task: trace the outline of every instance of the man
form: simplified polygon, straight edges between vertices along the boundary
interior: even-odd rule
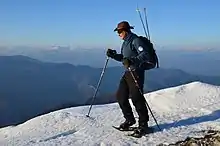
[[[132,112],[132,109],[129,103],[129,95],[131,95],[131,100],[134,105],[139,116],[138,127],[135,131],[138,134],[142,134],[147,128],[148,130],[148,123],[149,119],[148,112],[143,94],[142,95],[143,92],[145,73],[144,69],[141,68],[143,60],[145,60],[149,59],[149,57],[148,53],[144,51],[146,49],[142,49],[145,47],[143,43],[138,37],[135,33],[131,32],[131,29],[135,29],[126,21],[121,21],[123,22],[118,23],[117,28],[114,29],[118,34],[121,39],[124,40],[122,45],[121,48],[121,53],[117,54],[116,50],[108,49],[107,52],[107,56],[112,58],[123,63],[123,64],[127,69],[129,67],[132,71],[137,81],[142,93],[141,94],[135,83],[129,70],[126,70],[120,81],[120,83],[117,92],[116,97],[125,119],[125,122],[120,125],[120,129],[125,129],[132,125],[136,123],[134,116]]]

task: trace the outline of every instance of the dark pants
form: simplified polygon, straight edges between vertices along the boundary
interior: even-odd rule
[[[122,77],[120,81],[120,82],[116,96],[120,107],[124,116],[126,120],[133,120],[135,119],[133,113],[132,114],[132,109],[129,102],[129,94],[134,105],[139,116],[139,124],[146,123],[149,121],[148,111],[146,106],[144,96],[139,91],[136,85],[135,84],[134,80],[132,77],[130,72],[128,71],[126,71]],[[139,85],[142,92],[143,93],[144,79],[144,70],[140,71],[136,70],[138,71],[132,71]]]

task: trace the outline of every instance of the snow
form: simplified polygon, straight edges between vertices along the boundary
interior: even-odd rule
[[[54,145],[61,146],[65,146],[69,145],[74,146],[107,146],[114,145],[121,146],[158,145],[162,143],[166,144],[173,143],[180,140],[184,140],[188,136],[198,136],[202,135],[197,131],[208,129],[220,130],[220,87],[198,82],[193,82],[188,84],[156,91],[145,95],[145,97],[159,125],[163,130],[143,137],[138,139],[126,136],[126,132],[121,132],[112,128],[112,125],[118,125],[124,121],[121,111],[117,103],[102,105],[93,105],[90,115],[90,117],[86,117],[90,106],[83,106],[64,109],[46,114],[32,119],[24,123],[17,126],[13,126],[5,127],[0,129],[0,146],[12,145],[27,146],[33,145],[42,146],[50,146]],[[151,118],[150,119],[149,125],[157,128],[154,120],[149,112]],[[136,118],[138,118],[133,105],[132,105]]]

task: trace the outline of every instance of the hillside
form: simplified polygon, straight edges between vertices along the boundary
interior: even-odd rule
[[[145,95],[145,97],[149,104],[157,120],[162,131],[158,131],[153,134],[138,139],[125,136],[125,133],[117,131],[110,126],[117,125],[124,120],[120,110],[120,109],[117,103],[93,106],[90,118],[86,117],[89,107],[87,106],[82,106],[64,109],[46,114],[35,118],[17,126],[11,126],[0,129],[0,145],[58,145],[65,146],[69,145],[94,146],[101,145],[99,146],[112,145],[157,145],[161,144],[166,145],[184,140],[188,137],[200,137],[204,136],[203,130],[220,130],[219,121],[220,123],[220,86],[215,86],[199,82],[190,82],[192,83],[182,85],[153,92]],[[157,128],[153,119],[151,117],[149,125]],[[135,110],[134,111],[137,117]]]
[[[57,63],[45,62],[25,56],[17,55],[15,56],[0,56],[0,90],[1,88],[0,97],[0,127],[19,124],[29,119],[46,113],[64,108],[73,107],[82,105],[91,104],[91,100],[101,73],[102,68],[94,68],[87,66],[76,66],[66,63]],[[146,72],[145,89],[145,93],[188,83],[194,81],[199,81],[215,85],[220,85],[220,77],[212,77],[208,76],[192,75],[181,70],[161,68]],[[115,92],[118,86],[119,80],[124,70],[124,67],[108,67],[105,73],[94,104],[103,104],[115,102]]]

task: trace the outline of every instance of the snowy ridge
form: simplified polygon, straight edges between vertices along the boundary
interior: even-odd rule
[[[194,108],[199,108],[210,104],[220,100],[219,96],[220,92],[219,86],[215,86],[199,82],[193,82],[191,83],[161,90],[152,93],[146,94],[145,95],[146,98],[148,102],[152,104],[152,106],[156,108],[158,112],[166,112],[170,113],[170,112],[184,109],[186,110],[190,110]]]
[[[86,117],[89,107],[87,106],[75,107],[57,111],[37,117],[17,126],[13,126],[2,128],[0,130],[0,146],[13,145],[25,146],[34,145],[44,146],[55,145],[60,145],[65,146],[69,145],[76,146],[99,146],[116,145],[120,146],[135,145],[157,145],[161,143],[174,143],[179,140],[183,140],[188,136],[198,136],[202,134],[195,132],[206,129],[213,129],[220,130],[220,87],[202,83],[200,82],[192,82],[192,83],[165,89],[150,93],[145,95],[146,99],[150,106],[154,114],[154,115],[163,131],[159,131],[153,134],[138,139],[125,136],[125,133],[117,131],[110,126],[117,125],[124,120],[119,107],[117,103],[93,106],[92,110],[90,114],[90,118]],[[151,114],[149,113],[151,118],[149,124],[157,128]],[[137,115],[134,108],[135,115],[137,118]]]

